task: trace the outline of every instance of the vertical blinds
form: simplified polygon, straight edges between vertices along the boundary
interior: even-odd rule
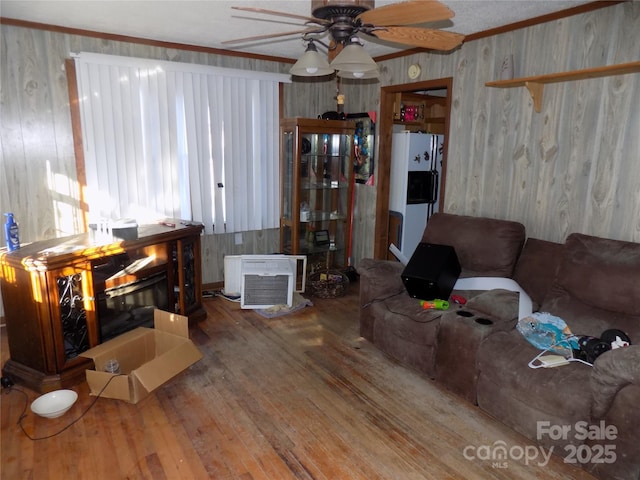
[[[88,53],[74,55],[77,74],[87,185],[86,197],[92,217],[109,218],[131,217],[143,220],[165,216],[203,222],[208,234],[278,228],[279,208],[279,149],[278,134],[279,82],[291,82],[287,75]]]

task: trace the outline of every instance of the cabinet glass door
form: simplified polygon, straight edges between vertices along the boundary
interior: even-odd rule
[[[346,122],[311,121],[299,120],[294,127],[282,129],[282,203],[281,246],[284,253],[307,255],[309,271],[345,268],[347,262],[348,228],[351,207],[353,131],[351,124]]]
[[[281,166],[282,196],[281,215],[283,219],[289,222],[292,220],[293,211],[292,204],[294,196],[295,175],[294,168],[295,157],[294,153],[295,141],[295,131],[292,129],[285,129],[282,133],[282,144],[281,148],[282,162]]]
[[[348,199],[350,167],[351,136],[343,134],[314,133],[302,135],[303,145],[309,145],[309,152],[301,155],[300,221],[299,226],[300,252],[310,255],[316,253],[324,254],[330,264],[335,267],[344,266],[345,246],[345,226],[348,219]],[[328,256],[326,252],[335,252]]]

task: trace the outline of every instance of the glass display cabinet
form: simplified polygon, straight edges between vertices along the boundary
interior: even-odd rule
[[[281,145],[281,210],[280,235],[281,251],[286,254],[306,255],[309,273],[322,270],[347,268],[350,251],[354,177],[353,172],[354,150],[353,140],[355,125],[351,121],[293,118],[282,120],[280,125]]]

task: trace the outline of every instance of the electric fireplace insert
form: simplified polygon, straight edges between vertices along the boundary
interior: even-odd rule
[[[158,268],[158,264],[153,257],[147,257],[131,260],[127,254],[123,254],[109,258],[107,262],[93,265],[94,285],[101,288],[95,288],[100,337],[100,341],[103,342],[140,326],[153,328],[153,313],[154,309],[168,310],[169,302],[168,280],[165,268]]]

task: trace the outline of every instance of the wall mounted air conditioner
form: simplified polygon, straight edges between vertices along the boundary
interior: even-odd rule
[[[224,294],[228,297],[240,297],[241,308],[248,309],[257,309],[268,308],[275,305],[283,305],[292,306],[293,300],[293,292],[304,292],[305,286],[306,256],[302,255],[229,255],[224,257]]]

